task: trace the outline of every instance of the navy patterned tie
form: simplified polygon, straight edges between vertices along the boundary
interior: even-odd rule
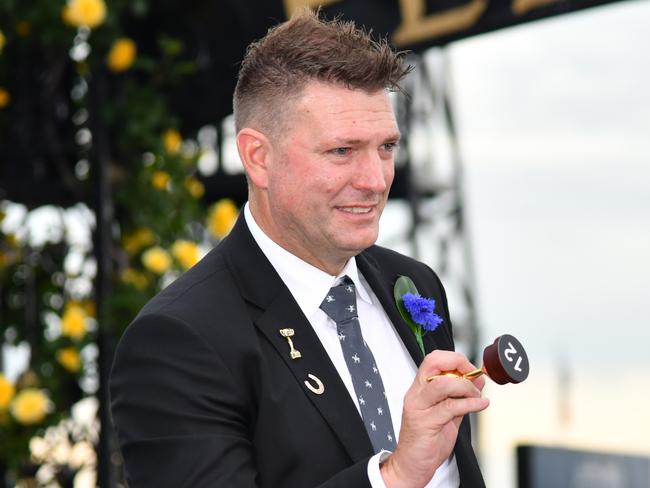
[[[349,277],[345,276],[341,284],[331,288],[327,296],[320,307],[336,324],[339,339],[348,369],[350,373],[364,423],[375,452],[379,453],[382,449],[393,451],[395,447],[395,439],[389,407],[380,374],[371,351],[363,339],[357,312],[355,287]]]

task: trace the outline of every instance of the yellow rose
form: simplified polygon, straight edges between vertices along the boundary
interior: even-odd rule
[[[7,410],[8,407],[15,394],[15,388],[13,384],[9,381],[8,381],[4,375],[0,373],[0,412]]]
[[[1,53],[4,47],[6,40],[6,39],[2,31],[0,29],[0,53]]]
[[[73,347],[67,347],[58,350],[56,354],[56,358],[59,363],[67,370],[71,372],[78,372],[81,368],[81,357],[77,349]]]
[[[156,189],[161,190],[165,190],[170,180],[170,175],[166,172],[158,170],[153,172],[152,177],[152,184]]]
[[[233,201],[229,199],[221,199],[210,208],[208,216],[208,228],[215,237],[221,238],[228,234],[238,216],[239,210]]]
[[[188,191],[192,197],[196,199],[200,199],[204,195],[205,191],[205,187],[204,187],[203,183],[196,178],[192,176],[185,179],[185,186]]]
[[[122,244],[125,250],[129,255],[133,255],[145,247],[152,245],[155,241],[155,235],[149,228],[139,228],[133,232],[124,236],[122,240]]]
[[[18,21],[15,28],[17,33],[20,37],[26,37],[30,35],[31,33],[31,25],[29,22],[25,21]]]
[[[40,384],[40,380],[38,376],[33,369],[29,369],[20,374],[15,384],[17,390],[21,390],[27,388],[37,388]]]
[[[132,268],[128,268],[121,272],[120,278],[123,283],[131,285],[140,290],[147,288],[149,282],[146,276],[142,273]]]
[[[21,245],[20,244],[15,234],[6,234],[5,238],[5,242],[11,247],[13,248],[17,248]]]
[[[69,0],[62,12],[63,19],[66,24],[74,26],[86,26],[92,29],[102,24],[106,16],[106,5],[104,0]]]
[[[188,269],[198,262],[199,258],[199,249],[196,243],[185,240],[177,240],[172,246],[171,250],[174,257],[179,261],[183,268]]]
[[[86,322],[87,318],[83,307],[76,303],[68,303],[65,307],[61,323],[61,329],[62,335],[76,339],[80,339],[86,334]]]
[[[0,108],[3,108],[10,104],[11,97],[9,93],[5,88],[1,87],[0,88]]]
[[[81,302],[80,304],[83,308],[85,312],[88,317],[96,317],[96,305],[95,301],[89,299]]]
[[[61,11],[61,18],[64,24],[71,26],[75,26],[75,21],[72,17],[72,11],[69,5],[67,4],[65,5],[64,5]]]
[[[142,258],[142,262],[145,267],[156,274],[162,274],[171,267],[172,261],[170,256],[167,251],[157,246],[151,248],[143,253]]]
[[[22,390],[16,395],[11,404],[11,413],[16,420],[21,424],[30,425],[40,423],[45,417],[50,407],[50,400],[43,390],[35,388],[27,388]]]
[[[110,70],[114,72],[121,72],[126,70],[132,66],[136,56],[136,46],[133,40],[126,38],[118,38],[112,45],[107,56],[107,64]]]
[[[171,154],[175,154],[179,152],[182,142],[182,138],[180,134],[177,130],[173,129],[169,129],[164,132],[162,137],[164,146],[167,153]]]

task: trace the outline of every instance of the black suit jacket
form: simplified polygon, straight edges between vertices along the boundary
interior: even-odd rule
[[[148,303],[125,332],[118,346],[110,379],[111,409],[124,460],[127,479],[131,487],[250,487],[289,488],[369,486],[366,463],[374,453],[359,413],[312,327],[285,286],[252,237],[241,215],[230,235],[196,265]],[[434,298],[444,322],[436,331],[425,336],[426,349],[454,349],[446,298],[438,278],[428,267],[394,252],[375,246],[357,256],[357,265],[381,303],[417,365],[422,359],[416,341],[395,307],[392,289],[398,275],[409,275],[422,295]],[[484,485],[470,442],[469,421],[464,418],[455,449],[462,487],[480,487]],[[294,345],[303,354],[300,359],[291,360],[287,341],[278,333],[281,328],[294,328]],[[326,391],[318,396],[303,384],[310,373],[321,379]]]

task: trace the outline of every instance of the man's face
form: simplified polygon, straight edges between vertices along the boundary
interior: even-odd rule
[[[394,156],[399,138],[399,133],[387,93],[383,90],[372,93],[311,81],[306,87],[302,97],[285,113],[287,129],[278,140],[270,141],[274,148],[274,156],[268,168],[267,203],[259,222],[270,237],[283,247],[304,260],[332,274],[338,273],[348,259],[374,243],[378,235],[378,225],[394,176]]]

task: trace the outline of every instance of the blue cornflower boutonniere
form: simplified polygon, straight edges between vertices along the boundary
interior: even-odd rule
[[[435,299],[421,297],[410,277],[400,276],[396,281],[394,288],[394,298],[399,311],[402,317],[414,334],[419,347],[424,357],[425,353],[423,341],[423,336],[426,332],[435,330],[444,320],[435,312]]]

